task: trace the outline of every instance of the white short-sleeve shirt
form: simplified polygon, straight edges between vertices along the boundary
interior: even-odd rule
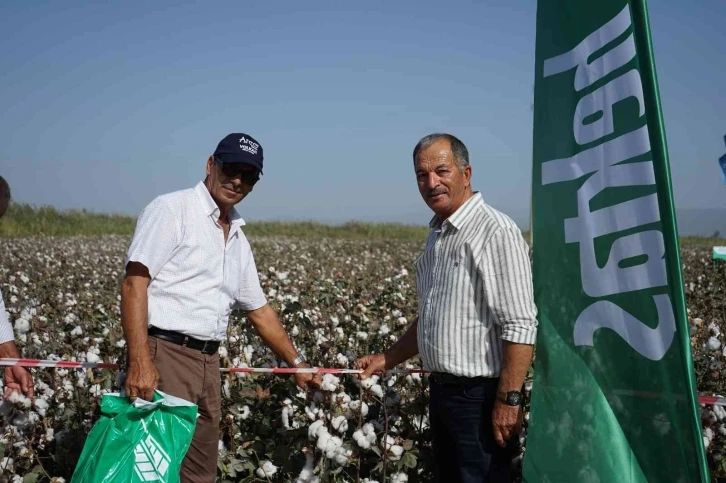
[[[0,344],[15,340],[12,326],[9,321],[2,296],[0,292]]]
[[[230,230],[226,244],[222,227],[218,223],[219,209],[204,184],[200,182],[193,188],[161,195],[144,208],[138,219],[135,231],[126,259],[126,264],[132,261],[141,263],[148,268],[151,278],[148,290],[148,324],[162,329],[176,331],[201,340],[225,340],[229,316],[234,307],[249,311],[263,307],[267,302],[262,290],[250,245],[240,227],[245,223],[234,208],[229,212]]]

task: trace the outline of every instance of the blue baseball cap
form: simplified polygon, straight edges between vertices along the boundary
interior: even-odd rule
[[[255,139],[248,135],[243,133],[231,133],[222,139],[219,143],[214,153],[214,157],[224,164],[239,163],[244,163],[252,165],[258,169],[262,174],[263,162],[263,148]]]

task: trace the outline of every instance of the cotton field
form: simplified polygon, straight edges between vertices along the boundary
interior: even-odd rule
[[[310,396],[298,390],[291,377],[227,373],[222,375],[223,407],[219,446],[218,481],[319,482],[423,482],[431,479],[426,376],[414,375],[373,378],[360,385],[353,375],[325,375],[322,390]],[[298,348],[315,366],[347,368],[360,356],[382,350],[395,341],[416,314],[417,299],[411,264],[423,246],[420,242],[287,239],[251,239],[263,288]],[[124,349],[119,310],[119,289],[128,237],[0,239],[0,285],[24,358],[124,363]],[[101,394],[119,390],[123,372],[111,370],[34,369],[35,401],[19,397],[0,405],[0,481],[69,481],[86,435],[97,419]],[[724,390],[726,382],[726,337],[722,332],[726,311],[726,263],[713,264],[708,248],[684,247],[683,258],[690,324],[699,389],[712,395]],[[223,367],[275,367],[280,363],[236,312],[231,319],[228,342],[219,350]],[[704,434],[713,474],[726,474],[726,410],[703,407]]]

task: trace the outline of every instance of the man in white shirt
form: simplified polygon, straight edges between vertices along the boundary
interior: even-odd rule
[[[226,337],[228,318],[232,309],[243,309],[265,343],[291,367],[310,367],[297,352],[274,311],[267,303],[260,285],[252,250],[240,227],[245,223],[233,207],[250,193],[262,172],[264,151],[258,142],[247,134],[233,133],[223,139],[206,162],[206,179],[192,188],[156,197],[140,214],[126,261],[126,274],[121,289],[122,323],[128,347],[128,368],[125,389],[128,398],[152,400],[154,388],[198,404],[199,412],[195,434],[182,466],[181,482],[214,482],[216,477],[221,403],[218,346]],[[299,387],[319,386],[320,379],[309,374],[297,374]]]
[[[5,385],[4,398],[8,399],[13,392],[21,393],[28,397],[32,398],[34,385],[30,372],[25,368],[17,366],[10,366],[5,368]],[[0,358],[20,358],[20,354],[14,342],[14,335],[12,326],[9,321],[2,296],[0,293]],[[8,208],[11,196],[9,185],[5,179],[0,175],[0,219],[4,215]]]

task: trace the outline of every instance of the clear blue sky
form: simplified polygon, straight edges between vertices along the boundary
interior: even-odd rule
[[[191,186],[203,177],[205,159],[228,132],[246,131],[262,143],[266,157],[265,177],[239,209],[247,219],[392,220],[425,224],[430,215],[416,189],[410,154],[419,137],[432,131],[448,131],[460,137],[470,149],[474,185],[489,202],[525,224],[528,220],[531,160],[531,111],[535,38],[535,0],[503,2],[342,2],[338,1],[196,2],[186,6],[160,2],[117,2],[115,6],[64,1],[42,2],[3,1],[0,7],[0,133],[0,173],[10,181],[16,201],[134,215],[157,194]],[[652,28],[678,208],[726,208],[726,192],[719,175],[717,160],[726,150],[726,9],[722,0],[683,1],[659,0],[650,2]]]

